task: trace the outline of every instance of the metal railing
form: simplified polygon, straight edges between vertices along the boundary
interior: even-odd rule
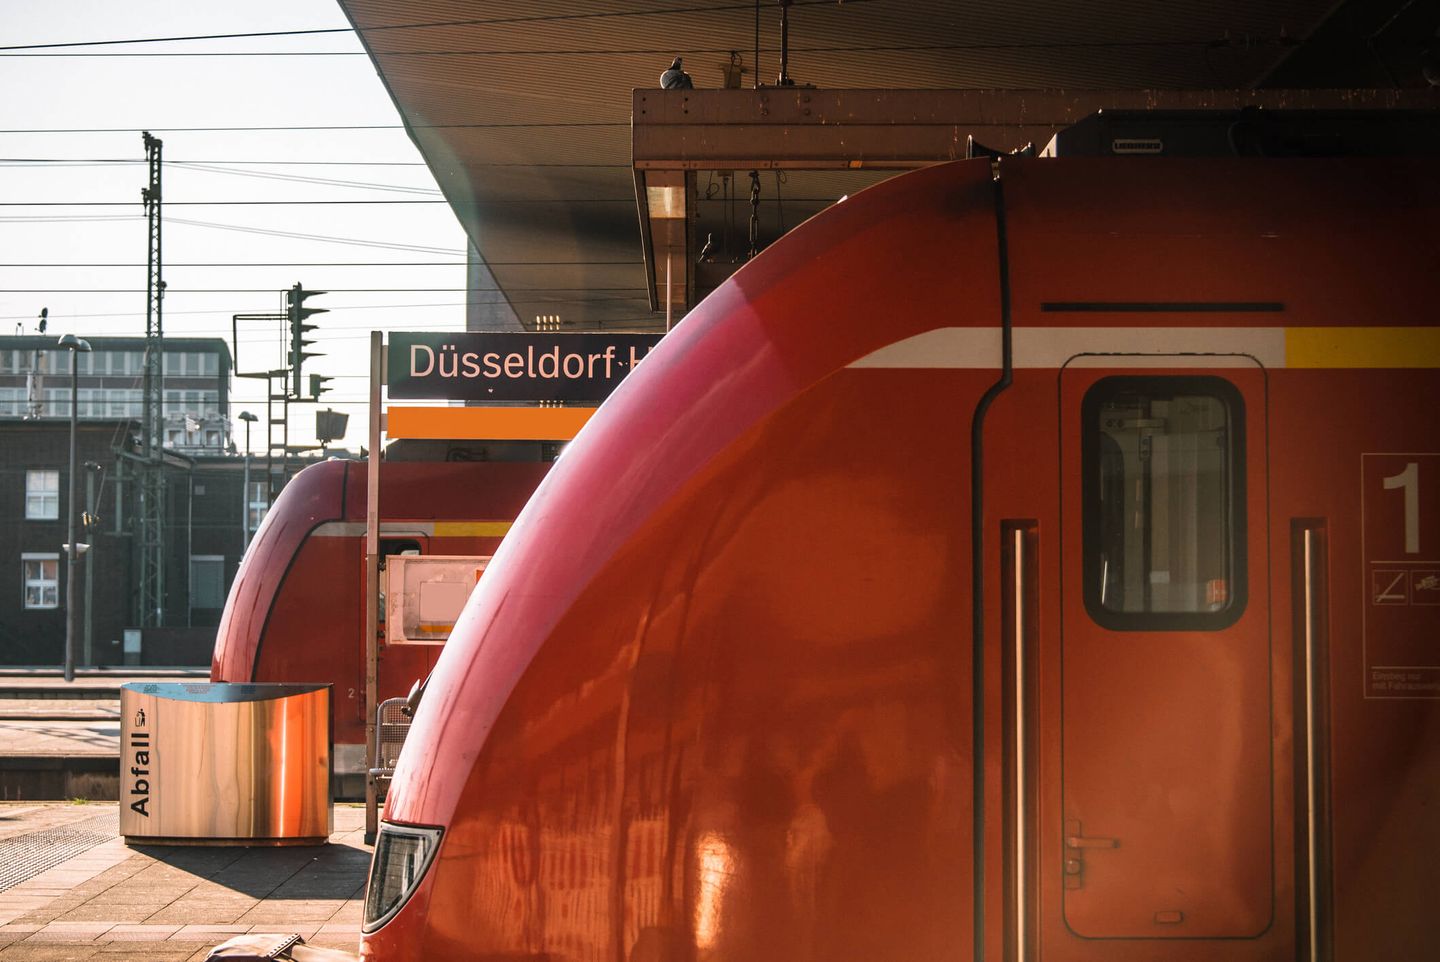
[[[407,698],[400,697],[383,700],[378,706],[376,719],[377,741],[376,765],[369,770],[378,788],[388,783],[394,773],[398,758],[411,724],[412,716],[406,712]]]

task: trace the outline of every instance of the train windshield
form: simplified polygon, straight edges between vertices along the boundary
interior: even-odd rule
[[[1243,501],[1241,497],[1243,404],[1234,387],[1217,378],[1107,377],[1092,387],[1083,404],[1085,439],[1085,485],[1086,601],[1093,617],[1107,627],[1136,630],[1221,628],[1235,621],[1243,604]]]

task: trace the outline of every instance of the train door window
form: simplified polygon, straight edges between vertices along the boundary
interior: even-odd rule
[[[386,561],[389,557],[399,555],[419,555],[423,553],[421,543],[414,539],[390,538],[392,539],[381,539],[379,545],[379,554],[380,568],[384,570]],[[382,574],[378,595],[378,604],[377,621],[382,627],[385,623],[387,606],[384,586],[385,582]]]
[[[409,539],[380,539],[380,555],[382,560],[395,555],[418,555],[422,553],[421,543],[417,540]]]
[[[1235,622],[1245,606],[1244,409],[1242,397],[1231,383],[1215,377],[1127,377],[1102,378],[1087,393],[1082,404],[1085,600],[1089,614],[1102,626],[1117,630],[1218,630]]]

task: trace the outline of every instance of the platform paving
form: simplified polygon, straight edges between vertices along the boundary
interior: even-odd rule
[[[327,845],[279,848],[128,846],[113,834],[82,852],[0,890],[0,962],[56,962],[74,960],[173,962],[204,958],[210,948],[236,934],[254,932],[300,933],[308,943],[354,951],[358,946],[364,886],[372,851],[363,844],[364,807],[341,805],[334,809],[334,831]],[[29,843],[94,829],[115,809],[113,804],[0,803],[0,852],[6,845],[33,850]]]

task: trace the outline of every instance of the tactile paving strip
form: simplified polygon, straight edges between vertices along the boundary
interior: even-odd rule
[[[0,892],[30,879],[51,868],[104,842],[114,839],[118,833],[118,810],[65,826],[32,833],[0,841]]]

